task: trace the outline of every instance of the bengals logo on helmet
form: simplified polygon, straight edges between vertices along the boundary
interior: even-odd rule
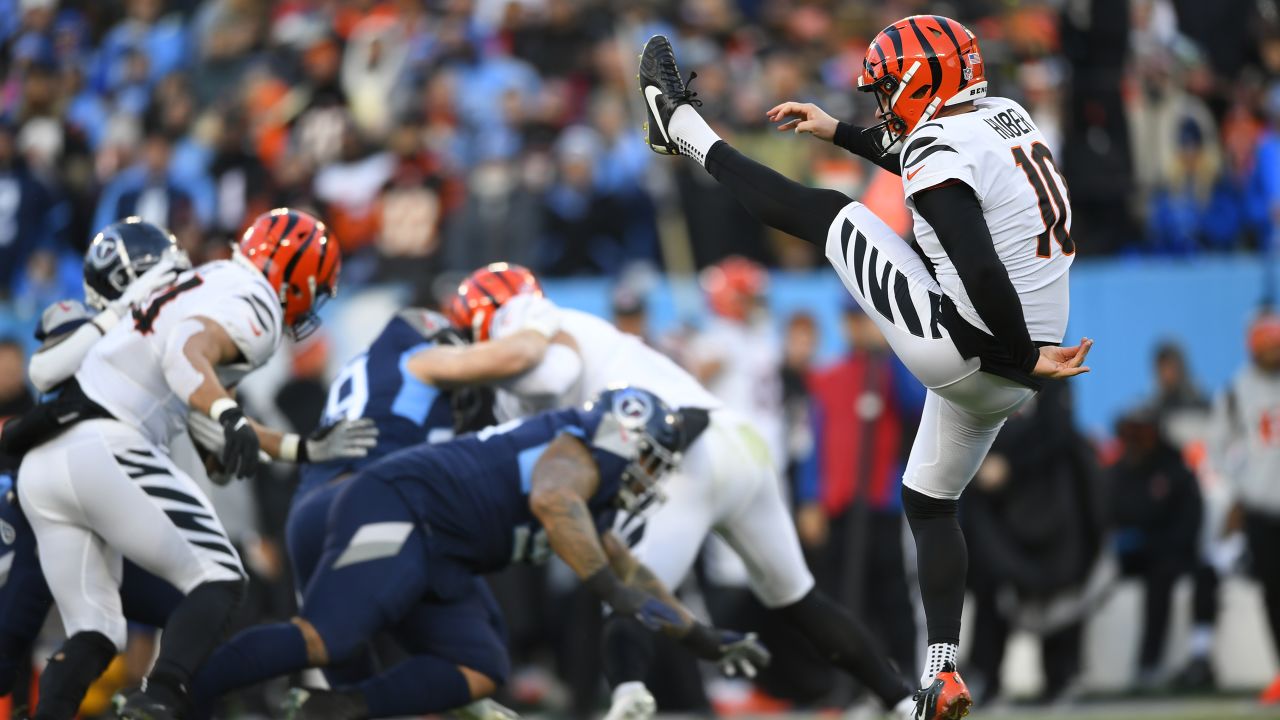
[[[860,90],[874,93],[883,122],[867,130],[876,140],[882,154],[888,154],[917,127],[934,117],[941,108],[980,98],[986,95],[987,83],[978,42],[974,34],[958,21],[938,15],[917,15],[901,19],[882,30],[868,47],[858,85]]]
[[[319,323],[316,312],[325,300],[336,295],[341,262],[340,251],[336,239],[330,235],[324,223],[306,212],[285,208],[279,208],[260,215],[245,232],[236,249],[236,255],[262,272],[279,297],[284,316],[284,324],[291,329],[295,338],[301,339],[313,332]]]
[[[489,340],[494,312],[513,296],[524,294],[542,296],[543,291],[539,282],[532,272],[523,266],[507,263],[494,263],[475,271],[460,283],[456,292],[447,305],[445,314],[456,327],[468,333],[474,342]]]

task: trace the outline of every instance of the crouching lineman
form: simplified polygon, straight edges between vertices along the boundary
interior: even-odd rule
[[[767,444],[749,420],[727,409],[686,371],[636,338],[622,333],[608,322],[584,312],[556,307],[543,296],[537,279],[525,268],[501,263],[477,270],[462,282],[448,312],[454,325],[469,329],[476,341],[505,339],[510,330],[524,326],[526,314],[546,315],[550,309],[558,315],[559,331],[542,359],[501,384],[497,406],[500,417],[518,417],[543,408],[576,406],[616,382],[646,387],[669,404],[700,408],[709,423],[706,431],[691,439],[682,465],[663,486],[667,501],[645,516],[623,517],[619,532],[633,542],[632,552],[668,587],[677,587],[690,573],[699,550],[712,531],[724,539],[747,565],[751,590],[762,604],[808,639],[822,656],[863,683],[898,717],[908,717],[913,710],[912,691],[865,626],[817,588],[806,564]],[[652,638],[625,614],[614,614],[604,629],[606,678],[613,687],[613,701],[606,720],[639,720],[652,716],[657,704],[643,683],[653,658]]]
[[[331,384],[322,421],[323,426],[368,421],[378,428],[377,442],[364,457],[303,465],[286,524],[287,547],[298,596],[303,595],[323,552],[327,520],[335,498],[355,474],[379,458],[409,446],[452,439],[454,432],[487,426],[492,394],[469,386],[509,375],[543,353],[556,327],[533,317],[501,342],[467,345],[443,315],[420,308],[405,308],[391,318],[367,349],[346,363]],[[453,614],[441,607],[422,604],[386,635],[409,654],[420,654],[453,637]],[[372,676],[373,659],[363,654],[358,658],[325,667],[324,674],[331,688],[354,685]],[[496,636],[505,636],[504,622],[486,584],[477,578],[475,586],[482,603],[459,605],[456,612],[468,613],[480,606],[486,607]],[[472,718],[504,717],[512,714],[490,699],[469,706],[464,714]]]
[[[245,577],[241,564],[210,505],[190,476],[173,463],[164,448],[186,428],[189,409],[209,416],[223,428],[222,463],[232,477],[251,477],[257,470],[260,449],[283,460],[302,460],[312,445],[295,436],[252,427],[219,377],[237,377],[267,362],[287,328],[300,335],[315,327],[314,309],[335,290],[340,263],[339,250],[322,223],[304,213],[281,209],[260,217],[240,241],[233,260],[210,263],[180,274],[173,283],[140,301],[90,349],[74,378],[62,387],[55,406],[76,415],[69,428],[26,453],[18,478],[19,499],[37,539],[42,567],[69,637],[43,674],[37,719],[72,718],[86,689],[125,642],[125,622],[118,588],[123,557],[171,584],[185,595],[167,621],[158,658],[144,688],[124,701],[118,712],[125,718],[179,717],[185,709],[190,678],[219,638],[240,597]]]
[[[700,656],[747,670],[768,661],[768,654],[753,638],[699,624],[608,528],[618,510],[631,513],[649,504],[658,492],[657,483],[706,424],[698,411],[673,411],[645,389],[620,387],[581,407],[544,413],[439,444],[422,444],[387,456],[349,481],[336,501],[327,528],[324,553],[304,596],[300,616],[289,623],[263,625],[243,632],[215,652],[197,676],[195,695],[200,701],[241,686],[311,666],[324,666],[350,658],[374,633],[393,626],[421,603],[437,606],[454,620],[449,646],[418,654],[347,691],[313,692],[297,709],[297,718],[351,719],[437,713],[491,694],[507,673],[508,660],[477,590],[477,575],[496,571],[516,562],[539,562],[554,552],[615,611],[677,638]]]

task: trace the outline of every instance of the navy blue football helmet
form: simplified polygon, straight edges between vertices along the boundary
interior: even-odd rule
[[[163,228],[136,217],[131,217],[111,224],[96,233],[86,253],[83,264],[83,274],[86,303],[97,310],[102,310],[112,301],[118,299],[132,282],[163,259],[171,257],[185,262],[185,267],[189,267],[189,261],[179,248],[173,235]]]
[[[608,411],[598,427],[593,444],[630,460],[623,474],[618,499],[619,507],[632,514],[641,513],[656,502],[661,502],[666,499],[658,483],[666,473],[678,466],[685,445],[682,415],[668,406],[652,392],[636,387],[622,386],[608,388],[587,405],[588,410],[597,405],[607,406]]]

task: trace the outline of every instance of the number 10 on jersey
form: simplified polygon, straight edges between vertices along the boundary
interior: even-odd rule
[[[1023,171],[1037,197],[1039,209],[1044,223],[1044,231],[1037,236],[1037,257],[1047,258],[1051,256],[1050,238],[1056,241],[1064,255],[1072,255],[1076,250],[1067,225],[1069,195],[1048,148],[1041,142],[1032,143],[1030,159],[1022,146],[1016,146],[1011,149],[1016,165]]]

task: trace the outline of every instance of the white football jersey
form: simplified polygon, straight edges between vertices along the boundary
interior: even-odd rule
[[[75,377],[86,395],[119,420],[137,428],[158,447],[167,447],[175,434],[186,431],[187,409],[184,398],[180,398],[167,384],[162,364],[167,354],[182,351],[174,331],[184,320],[201,317],[220,325],[241,351],[244,362],[218,367],[219,379],[229,386],[251,370],[264,364],[280,345],[283,329],[283,316],[278,297],[259,271],[232,261],[216,261],[181,274],[173,285],[159,290],[140,303],[90,350]]]
[[[1030,114],[1013,100],[991,97],[976,101],[977,111],[934,119],[917,127],[906,140],[901,154],[902,178],[908,206],[913,213],[915,237],[935,269],[938,283],[960,313],[971,325],[990,333],[974,309],[965,288],[932,227],[920,216],[911,198],[913,193],[956,179],[972,187],[980,203],[997,253],[1019,295],[1031,340],[1058,344],[1064,337],[1069,311],[1068,272],[1074,256],[1074,245],[1070,235],[1072,216],[1066,183],[1053,161],[1044,136],[1030,119]]]
[[[684,407],[719,408],[722,404],[681,367],[634,336],[623,333],[608,321],[581,311],[559,308],[559,329],[572,338],[582,362],[581,378],[554,403],[555,407],[577,406],[593,398],[611,385],[626,384],[645,389],[655,394],[672,408]],[[516,312],[521,299],[515,298],[502,307],[495,316],[491,331],[495,339],[520,328],[517,323],[503,322],[501,316],[513,302],[512,312]],[[521,415],[544,408],[525,403],[523,408],[517,410],[509,393],[500,390],[498,400],[500,413],[507,416]]]
[[[693,342],[690,354],[698,362],[717,362],[720,366],[719,373],[707,381],[707,389],[730,408],[745,417],[751,418],[755,427],[763,436],[776,463],[781,463],[786,457],[781,370],[784,349],[772,323],[768,321],[745,323],[713,318]]]

